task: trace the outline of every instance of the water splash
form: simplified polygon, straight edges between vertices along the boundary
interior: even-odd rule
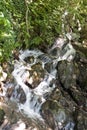
[[[18,106],[20,111],[21,111],[30,117],[35,118],[37,118],[42,119],[40,115],[40,111],[42,104],[46,101],[47,97],[51,94],[55,87],[56,87],[55,82],[57,72],[56,67],[57,63],[61,60],[66,60],[70,61],[74,58],[75,54],[75,50],[74,49],[70,43],[65,44],[64,41],[64,39],[59,39],[59,41],[55,42],[55,43],[51,49],[50,48],[50,52],[49,50],[50,56],[38,50],[31,50],[21,51],[21,54],[19,56],[19,61],[16,61],[14,65],[14,72],[13,70],[12,74],[15,79],[16,83],[15,90],[19,87],[21,87],[23,90],[26,96],[26,101],[23,103],[19,103],[18,101]],[[33,89],[28,87],[25,82],[28,76],[29,78],[30,74],[30,71],[33,65],[34,65],[39,62],[42,64],[42,68],[45,69],[45,74],[43,79],[36,88]],[[56,58],[53,58],[51,52],[51,51],[56,48],[58,48],[61,50],[57,53]],[[24,59],[30,56],[33,56],[34,58],[33,62],[31,63],[27,63]],[[50,66],[52,66],[49,72],[45,66],[50,63],[51,63]],[[32,82],[31,83],[32,85]]]
[[[26,100],[24,104],[20,103],[18,104],[19,110],[23,111],[26,114],[30,117],[35,118],[39,118],[39,119],[41,118],[40,114],[40,110],[42,105],[46,100],[46,96],[50,94],[55,87],[55,85],[54,83],[51,87],[50,85],[51,81],[55,79],[56,75],[56,70],[54,74],[54,69],[53,72],[49,73],[46,72],[46,73],[43,80],[42,80],[38,86],[34,89],[29,88],[25,83],[26,78],[29,76],[29,72],[28,74],[27,71],[31,70],[32,65],[33,65],[40,61],[42,64],[42,68],[44,68],[44,65],[51,60],[49,57],[45,56],[42,52],[38,51],[31,51],[27,50],[25,51],[19,56],[20,60],[16,62],[14,66],[14,70],[12,74],[14,77],[16,81],[17,85],[16,84],[15,89],[19,87],[20,85],[23,90],[26,96]],[[35,59],[33,63],[32,64],[28,64],[28,62],[26,65],[24,59],[29,56],[34,56],[34,60]]]

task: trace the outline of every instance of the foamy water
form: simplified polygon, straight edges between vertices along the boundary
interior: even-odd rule
[[[19,56],[19,61],[16,61],[14,65],[14,72],[13,70],[12,74],[14,78],[16,83],[15,89],[16,89],[20,86],[23,90],[26,96],[26,99],[25,103],[18,103],[18,106],[19,110],[29,116],[29,117],[42,119],[40,115],[40,110],[42,105],[46,100],[47,96],[49,96],[52,92],[56,86],[54,81],[55,81],[56,77],[56,73],[57,73],[56,69],[56,65],[59,61],[63,60],[67,60],[70,61],[74,58],[75,54],[75,51],[71,44],[69,42],[64,48],[60,48],[60,52],[59,56],[55,59],[51,59],[48,55],[46,55],[42,52],[38,50],[29,50],[21,51],[21,54]],[[45,72],[46,72],[43,79],[36,88],[32,89],[28,87],[25,83],[26,78],[29,76],[29,72],[31,69],[32,65],[34,65],[39,62],[42,63],[42,68],[44,69],[47,62],[49,65],[50,61],[54,67],[52,67],[50,72],[48,72],[45,68]],[[34,61],[31,63],[26,63],[25,58],[30,57],[28,56],[32,56],[34,57]],[[55,46],[56,48],[57,42],[56,45],[55,44],[53,48],[52,46],[53,50]],[[59,43],[58,41],[58,45],[59,47]],[[32,84],[32,81],[31,82]]]

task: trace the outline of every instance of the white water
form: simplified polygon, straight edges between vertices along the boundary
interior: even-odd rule
[[[52,92],[52,91],[55,87],[54,83],[52,88],[51,86],[50,88],[50,83],[54,78],[55,80],[56,75],[56,71],[54,71],[50,74],[46,73],[46,74],[42,82],[34,89],[29,88],[25,83],[26,78],[29,76],[29,73],[28,73],[31,68],[32,65],[38,62],[39,58],[37,58],[38,56],[43,54],[42,52],[38,51],[39,52],[35,51],[31,51],[27,50],[25,51],[19,56],[20,60],[18,62],[17,60],[14,66],[14,69],[13,73],[12,73],[16,81],[17,85],[16,84],[15,89],[19,87],[17,86],[21,86],[21,87],[26,95],[26,102],[23,104],[18,104],[19,110],[21,110],[29,116],[34,118],[38,118],[39,117],[40,119],[40,113],[39,113],[41,106],[45,101],[46,100],[46,96],[44,95],[46,95]],[[25,62],[24,59],[29,56],[34,56],[35,60],[33,61],[35,62],[29,65],[28,62],[25,66],[24,63]],[[44,67],[44,65],[46,62],[46,57],[45,59],[45,63],[42,57],[43,62],[42,60],[42,67]]]
[[[21,55],[20,53],[19,58],[20,60],[15,62],[14,69],[13,73],[12,74],[14,77],[16,81],[16,84],[15,89],[16,89],[20,86],[23,90],[26,96],[26,100],[24,104],[20,103],[18,103],[18,106],[19,110],[23,112],[30,117],[34,118],[38,118],[41,119],[40,112],[41,107],[44,102],[46,101],[46,97],[50,95],[56,86],[55,87],[55,82],[53,82],[56,78],[56,74],[57,72],[55,68],[58,61],[65,60],[69,60],[69,61],[73,59],[75,55],[75,51],[70,43],[63,47],[65,48],[60,47],[60,52],[59,56],[55,59],[54,60],[52,59],[50,58],[42,52],[38,50],[31,50],[21,51]],[[51,62],[51,59],[52,61],[52,65],[54,66],[52,70],[51,70],[49,74],[46,69],[46,72],[44,78],[36,88],[32,89],[28,87],[25,83],[26,78],[29,77],[29,70],[31,70],[32,65],[33,65],[40,61],[42,64],[43,70],[45,65],[45,64]],[[34,60],[32,64],[27,63],[23,60],[28,57],[30,56],[33,56],[34,58]],[[56,45],[53,46],[51,50],[55,48],[53,47],[57,47],[57,42]],[[59,47],[59,43],[57,40],[58,44],[58,48]],[[62,47],[63,46],[64,43],[62,43]],[[62,41],[64,42],[64,40]]]

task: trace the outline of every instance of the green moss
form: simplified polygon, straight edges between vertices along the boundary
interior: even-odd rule
[[[3,109],[0,108],[0,124],[3,122],[5,113]]]

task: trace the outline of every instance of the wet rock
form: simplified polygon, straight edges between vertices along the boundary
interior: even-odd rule
[[[7,89],[6,96],[9,98],[12,96],[14,89],[13,85],[14,86],[13,84],[9,84],[9,87]]]
[[[54,130],[55,129],[61,130],[64,126],[67,126],[65,125],[71,121],[73,122],[73,118],[71,113],[66,109],[60,105],[61,104],[54,100],[49,100],[45,102],[42,106],[42,108],[41,113],[43,117],[46,121],[49,126]]]
[[[49,51],[50,54],[52,58],[58,58],[60,55],[60,51],[61,53],[62,48],[66,42],[64,38],[62,37],[58,37],[60,38],[57,38],[55,42]]]
[[[24,122],[20,120],[17,122],[17,123],[12,125],[10,129],[11,130],[17,130],[15,129],[19,130],[17,129],[21,130],[25,130],[26,126]]]
[[[21,129],[26,130],[35,130],[33,129],[38,130],[52,130],[46,123],[41,120],[37,119],[35,120],[24,115],[20,112],[16,111],[17,109],[16,105],[18,105],[13,102],[9,102],[9,107],[8,105],[4,105],[2,106],[4,111],[5,111],[6,115],[6,118],[0,128],[3,128],[1,129],[0,130],[16,130],[16,129],[20,130],[18,129],[23,130]]]
[[[49,100],[45,102],[42,106],[41,110],[41,114],[46,121],[50,128],[51,127],[53,129],[55,129],[55,123],[52,111],[51,109],[54,108],[53,103],[52,105],[53,102]]]
[[[60,82],[65,89],[68,89],[72,86],[76,86],[76,80],[78,73],[78,69],[74,62],[69,62],[65,60],[63,61],[58,62],[57,71],[58,69],[58,77]]]
[[[86,100],[87,96],[86,98],[86,93],[82,92],[82,90],[77,88],[78,87],[73,86],[75,87],[72,87],[72,88],[68,90],[68,92],[70,95],[73,101],[78,105],[80,106],[78,107],[81,107],[85,110],[87,110]]]
[[[8,101],[9,99],[10,97],[10,100],[16,100],[18,102],[23,104],[23,102],[24,104],[26,100],[26,96],[23,90],[19,85],[17,89],[12,88],[14,87],[9,87],[7,90],[6,96],[8,97]]]
[[[80,113],[77,118],[77,123],[78,121],[77,128],[79,130],[86,130],[87,128],[87,116],[82,116],[84,115]]]
[[[23,88],[22,90],[20,86],[19,89],[17,91],[20,103],[24,103],[26,100],[26,96],[23,90]]]
[[[34,58],[33,56],[27,56],[29,57],[25,57],[24,61],[27,63],[32,64],[33,64],[35,59]]]
[[[76,52],[72,45],[67,41],[64,41],[64,39],[62,39],[57,42],[59,43],[54,44],[54,46],[49,50],[51,51],[49,51],[52,58],[57,60],[58,61],[65,60],[72,61],[74,59]]]
[[[51,57],[53,58],[57,58],[60,54],[60,49],[59,48],[55,48],[51,50],[50,53]]]
[[[55,48],[62,48],[63,44],[64,45],[66,41],[66,39],[65,39],[61,36],[57,38],[51,49],[52,50]]]
[[[28,80],[27,81],[32,87],[32,89],[38,86],[41,81],[43,80],[45,72],[44,69],[43,69],[41,64],[40,63],[36,63],[36,64],[32,66],[31,70],[29,71],[30,75]]]
[[[83,111],[76,110],[75,115],[75,119],[76,125],[75,126],[75,130],[87,130],[87,113],[83,113],[85,112]]]
[[[82,91],[83,91],[87,92],[87,62],[86,64],[82,63],[78,63],[79,75],[77,79],[77,84],[81,87]]]
[[[58,64],[58,75],[59,81],[64,90],[68,92],[68,93],[71,97],[73,101],[77,104],[81,106],[85,109],[87,109],[86,104],[86,93],[83,93],[87,91],[87,71],[86,67],[87,69],[87,64],[85,64],[81,63],[78,59],[78,62],[72,61],[71,62],[65,61],[60,61]]]
[[[74,61],[69,62],[65,60],[66,61],[62,61],[58,62],[57,71],[58,69],[58,79],[62,88],[61,90],[64,90],[62,91],[63,95],[64,96],[68,97],[69,94],[71,102],[73,104],[74,102],[75,108],[79,107],[78,108],[85,112],[87,111],[87,100],[86,102],[87,96],[87,57],[85,52],[86,48],[83,52],[83,48],[79,48],[81,49],[77,51],[76,54]],[[75,116],[76,116],[76,120],[74,120],[76,124],[75,126],[75,130],[86,130],[87,128],[87,120],[86,115],[83,114],[85,113],[83,113],[79,111],[80,112],[77,112]],[[63,102],[63,107],[69,107],[67,106],[69,105],[65,106],[66,102],[65,100],[65,105]],[[68,101],[68,98],[66,99],[69,103],[70,101]],[[61,99],[59,101],[61,104]],[[66,95],[65,94],[66,92],[68,95]],[[71,110],[70,106],[69,109],[70,110]],[[72,113],[73,115],[73,110]],[[64,103],[64,100],[63,101]]]
[[[67,125],[62,129],[65,130],[74,130],[74,128],[75,124],[72,122],[71,122],[67,123]]]
[[[53,69],[53,63],[51,62],[49,62],[45,64],[44,69],[46,69],[46,70],[49,74]]]
[[[47,123],[50,128],[55,129],[55,123],[52,112],[48,109],[44,109],[46,110],[42,110],[41,113],[43,117],[44,118],[46,123]]]

